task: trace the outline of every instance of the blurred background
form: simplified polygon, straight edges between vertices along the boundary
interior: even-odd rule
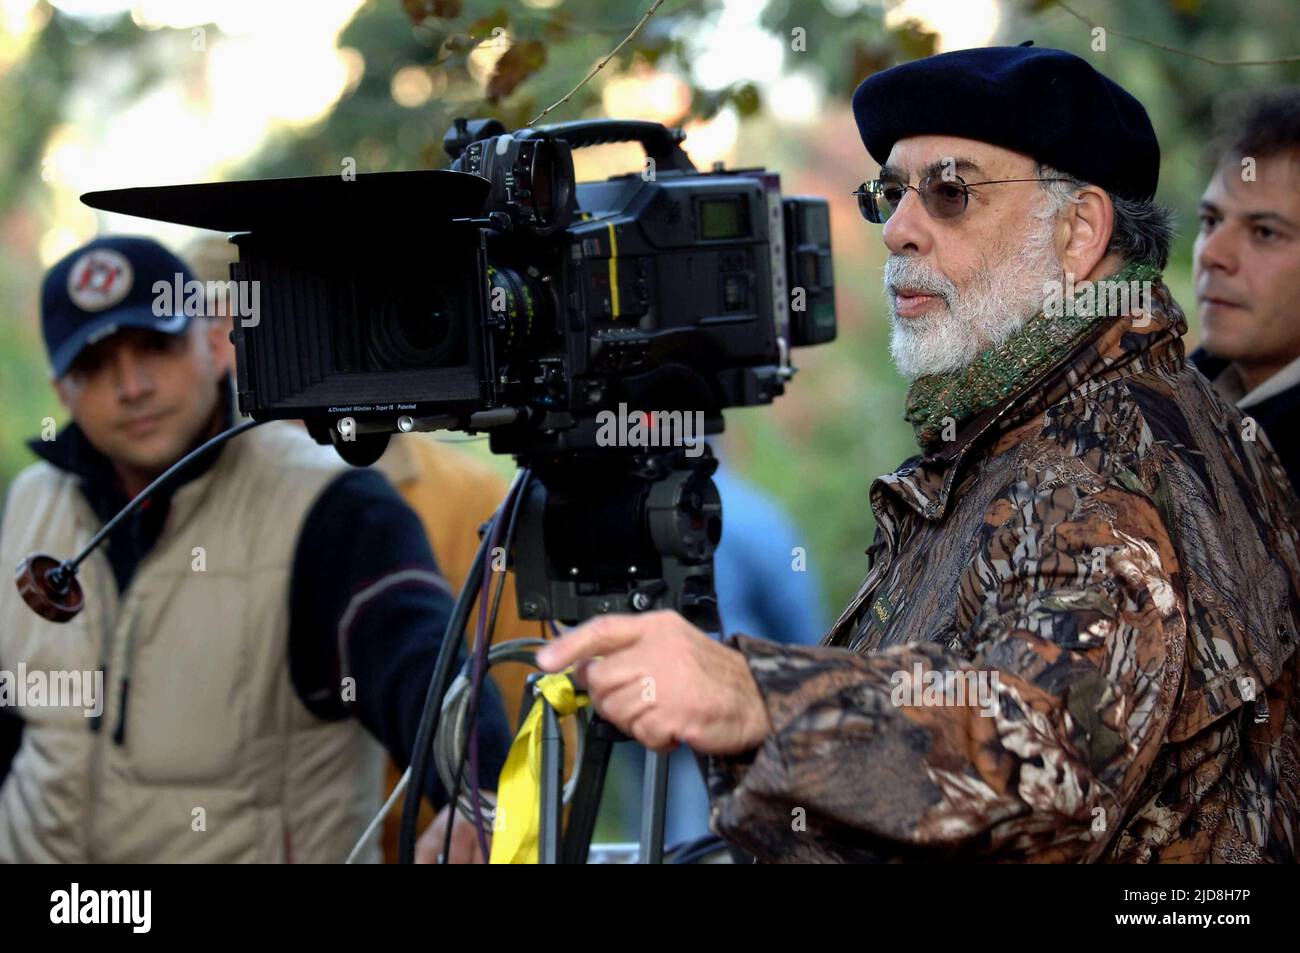
[[[561,99],[634,28],[652,0],[0,0],[0,488],[32,458],[24,444],[49,416],[64,421],[52,394],[38,327],[38,289],[44,268],[99,233],[150,233],[179,252],[202,232],[96,212],[77,200],[87,190],[287,175],[339,174],[350,159],[359,173],[446,167],[441,138],[455,116],[492,116],[518,128]],[[723,447],[731,468],[785,507],[833,615],[863,576],[872,527],[867,495],[870,480],[916,450],[901,416],[904,385],[888,359],[888,318],[879,284],[885,249],[848,194],[876,171],[858,137],[847,100],[862,77],[896,63],[957,48],[1032,40],[1079,54],[1136,94],[1149,109],[1164,151],[1159,200],[1174,209],[1180,231],[1167,279],[1184,307],[1191,309],[1190,258],[1216,103],[1224,94],[1300,79],[1299,64],[1218,65],[1205,60],[1275,60],[1300,55],[1300,4],[1293,0],[1069,0],[665,0],[634,39],[591,80],[541,122],[600,117],[649,119],[686,128],[685,148],[698,167],[762,165],[781,172],[784,192],[824,195],[831,201],[840,334],[836,343],[795,353],[800,373],[774,407],[730,411]],[[583,150],[575,156],[580,181],[641,168],[640,147],[624,144]],[[401,227],[419,236],[418,208]],[[486,441],[463,441],[470,450],[487,456]]]

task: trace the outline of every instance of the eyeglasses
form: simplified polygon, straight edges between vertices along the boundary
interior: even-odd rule
[[[895,213],[909,190],[916,191],[923,205],[932,218],[940,220],[952,220],[962,215],[967,209],[971,189],[976,186],[1022,182],[1062,182],[1071,180],[1063,178],[1027,178],[966,183],[959,175],[940,176],[933,175],[922,178],[918,186],[907,185],[894,180],[874,180],[863,183],[851,194],[857,196],[860,212],[867,221],[881,225]]]

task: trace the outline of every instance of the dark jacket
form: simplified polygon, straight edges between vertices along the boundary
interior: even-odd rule
[[[1300,383],[1243,410],[1243,414],[1254,419],[1266,433],[1287,472],[1293,486],[1300,492]],[[1203,348],[1197,348],[1188,359],[1209,381],[1213,381],[1228,367],[1229,360],[1213,357]]]

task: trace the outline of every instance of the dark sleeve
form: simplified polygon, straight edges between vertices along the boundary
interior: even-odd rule
[[[20,746],[24,725],[22,718],[13,712],[0,707],[0,787],[8,774],[13,760]]]
[[[378,471],[357,470],[345,473],[328,486],[306,517],[296,551],[290,591],[290,668],[295,689],[306,707],[320,718],[332,720],[354,715],[404,769],[409,764],[421,711],[455,597],[436,564],[420,520]],[[480,784],[493,789],[510,744],[504,709],[492,679],[487,679],[481,701],[479,726]],[[445,803],[447,796],[431,765],[424,791],[436,807]]]

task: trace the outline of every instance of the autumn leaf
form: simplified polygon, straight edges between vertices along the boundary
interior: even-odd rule
[[[852,82],[856,85],[860,80],[879,72],[893,65],[893,55],[884,45],[878,43],[866,44],[858,42],[853,45],[851,53],[851,72]]]
[[[930,56],[935,53],[937,44],[937,33],[926,31],[917,20],[909,19],[898,28],[892,31],[895,43],[902,53],[906,60],[914,60]]]
[[[745,118],[755,115],[760,111],[761,103],[759,92],[756,86],[752,83],[744,83],[732,91],[729,97],[739,113],[740,117]]]
[[[538,70],[546,61],[546,48],[539,40],[523,40],[515,43],[500,57],[488,82],[486,91],[489,102],[494,103],[508,95],[530,75]]]
[[[428,17],[447,18],[453,18],[459,16],[462,11],[462,0],[402,0],[403,7],[408,16],[414,23],[418,24]]]

